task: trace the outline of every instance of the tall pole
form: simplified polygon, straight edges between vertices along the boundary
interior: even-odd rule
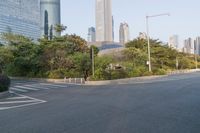
[[[93,78],[95,75],[95,69],[94,56],[94,48],[92,46],[92,70]]]
[[[151,55],[150,42],[149,29],[149,18],[151,18],[163,16],[167,15],[167,16],[171,15],[168,13],[162,13],[164,14],[160,14],[149,16],[147,14],[146,19],[146,30],[147,34],[148,48],[148,58],[149,72],[152,72],[151,59]]]
[[[195,59],[196,65],[196,69],[198,69],[198,65],[197,54],[195,52]]]
[[[151,56],[150,43],[149,31],[149,27],[148,20],[149,16],[146,16],[146,30],[147,34],[148,48],[148,62],[149,68],[149,72],[152,72],[151,63]]]

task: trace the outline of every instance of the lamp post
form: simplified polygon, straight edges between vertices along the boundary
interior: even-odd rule
[[[151,59],[151,53],[150,44],[149,29],[149,18],[151,18],[163,16],[170,16],[170,14],[168,13],[163,13],[165,14],[160,14],[148,16],[147,14],[146,19],[146,31],[147,35],[148,49],[148,60],[149,72],[152,72]]]

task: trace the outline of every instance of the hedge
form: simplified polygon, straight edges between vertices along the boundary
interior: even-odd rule
[[[10,79],[6,76],[4,75],[0,75],[0,92],[8,91],[9,89],[10,83],[11,83]]]

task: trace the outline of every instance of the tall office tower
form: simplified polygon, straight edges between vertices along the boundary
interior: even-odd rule
[[[40,3],[40,8],[41,24],[41,36],[45,36],[49,38],[50,39],[52,39],[54,35],[55,36],[60,36],[61,34],[60,32],[56,31],[55,27],[57,26],[55,25],[59,25],[61,24],[61,20],[60,5],[60,0],[41,0]]]
[[[112,4],[111,0],[96,0],[96,41],[99,42],[113,42],[113,31],[112,14]]]
[[[194,42],[192,38],[187,38],[189,39],[184,40],[184,52],[190,54],[194,54]]]
[[[35,40],[39,39],[40,37],[40,24],[38,20],[40,19],[39,5],[39,1],[37,0],[0,0],[0,33],[12,33],[26,36]]]
[[[126,23],[122,23],[120,24],[119,35],[119,40],[121,44],[125,44],[130,41],[129,29],[129,25]]]
[[[198,55],[200,55],[200,37],[197,37],[194,42],[194,53]]]
[[[112,15],[112,30],[113,40],[113,42],[115,38],[114,27],[115,23],[114,22],[114,17]]]
[[[170,37],[169,40],[168,44],[170,48],[172,48],[178,50],[179,44],[179,39],[178,35],[174,35]]]
[[[94,27],[90,27],[88,30],[88,42],[95,42],[96,40],[96,31]]]

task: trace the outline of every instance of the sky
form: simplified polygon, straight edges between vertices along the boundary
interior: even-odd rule
[[[183,40],[189,37],[195,38],[200,35],[200,7],[199,9],[200,1],[198,0],[112,0],[112,8],[115,24],[115,41],[119,41],[119,27],[121,22],[128,22],[130,29],[130,35],[131,39],[136,38],[140,32],[146,32],[145,15],[152,15],[166,13],[170,13],[170,16],[165,16],[153,18],[149,19],[150,36],[155,39],[159,39],[164,42],[166,42],[169,40],[169,36],[174,35],[179,35],[179,41],[181,46]],[[86,39],[87,39],[88,28],[95,25],[95,0],[61,0],[61,23],[68,27],[66,31],[67,34],[72,34],[74,33]]]

